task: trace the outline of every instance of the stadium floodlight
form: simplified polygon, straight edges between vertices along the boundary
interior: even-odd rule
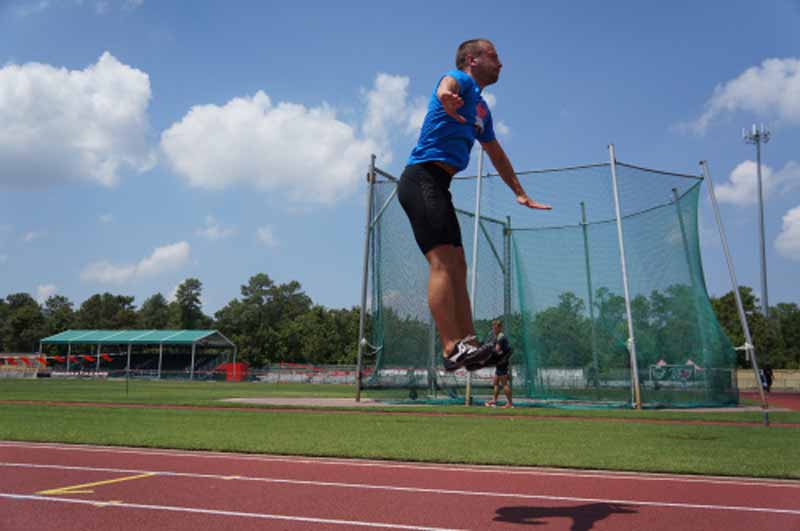
[[[760,129],[753,123],[751,131],[742,130],[742,137],[745,142],[756,146],[757,166],[757,180],[759,215],[759,236],[761,271],[761,283],[762,305],[763,313],[765,317],[769,318],[769,311],[765,246],[764,213],[762,183],[761,158],[761,145],[769,141],[771,134],[762,123]]]

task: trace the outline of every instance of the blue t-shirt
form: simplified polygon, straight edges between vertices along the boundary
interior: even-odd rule
[[[434,89],[421,130],[419,139],[408,161],[408,165],[432,161],[442,161],[460,171],[467,167],[472,146],[476,138],[483,143],[495,140],[491,113],[481,94],[481,89],[470,75],[460,70],[451,70],[444,75],[453,77],[459,85],[459,96],[463,99],[464,105],[456,111],[467,120],[464,124],[460,123],[446,113],[436,94],[441,78]]]

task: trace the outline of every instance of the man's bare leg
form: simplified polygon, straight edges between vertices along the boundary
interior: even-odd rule
[[[511,379],[506,376],[503,389],[507,400],[507,404],[506,407],[513,407],[512,397],[511,384]]]
[[[467,266],[463,247],[457,247],[457,269],[453,275],[455,283],[453,290],[455,298],[455,315],[459,329],[464,332],[464,336],[475,335],[473,317],[471,303],[467,286]]]
[[[439,245],[425,254],[429,264],[428,300],[431,313],[440,335],[442,344],[445,352],[450,352],[454,347],[457,341],[470,334],[469,330],[465,330],[462,326],[457,315],[457,308],[460,303],[456,291],[458,285],[456,277],[462,274],[463,248],[450,245]]]

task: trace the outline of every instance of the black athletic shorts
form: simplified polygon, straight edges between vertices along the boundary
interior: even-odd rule
[[[507,363],[502,365],[497,365],[495,371],[495,375],[499,377],[502,376],[508,376],[509,374],[509,364]]]
[[[401,205],[409,218],[416,241],[423,254],[440,245],[447,244],[462,247],[461,233],[449,189],[452,177],[442,168],[433,162],[408,165],[401,176],[398,188],[398,197]]]

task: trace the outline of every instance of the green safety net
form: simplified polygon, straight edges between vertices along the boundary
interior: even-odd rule
[[[697,219],[701,178],[645,169],[617,162],[616,172],[633,333],[631,337],[624,293],[620,243],[610,164],[520,173],[520,181],[533,198],[553,205],[553,211],[544,212],[521,208],[499,176],[487,176],[481,182],[474,322],[479,338],[487,337],[492,319],[502,320],[512,345],[512,378],[516,403],[543,405],[629,407],[636,397],[630,351],[635,350],[639,390],[643,407],[728,406],[738,404],[735,351],[718,323],[707,294],[701,260]],[[442,369],[441,346],[427,304],[427,262],[418,250],[406,217],[396,198],[396,181],[382,177],[375,183],[370,238],[370,345],[365,360],[364,387],[369,391],[398,398],[462,401],[467,383],[467,371],[448,373]],[[458,214],[468,267],[472,264],[477,188],[476,178],[456,178],[451,187]],[[470,373],[471,395],[485,398],[492,383],[493,368]],[[467,273],[468,287],[473,271]]]

